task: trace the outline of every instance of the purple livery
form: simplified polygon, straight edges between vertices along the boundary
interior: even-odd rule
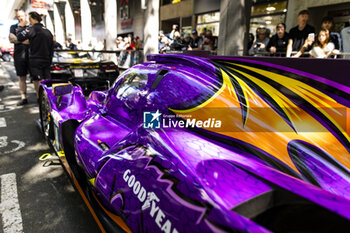
[[[148,55],[149,62],[135,66],[122,73],[112,87],[105,91],[93,91],[87,99],[80,86],[57,80],[46,80],[41,83],[40,112],[43,131],[49,143],[59,155],[63,164],[78,190],[95,212],[102,231],[113,232],[164,232],[168,233],[197,232],[348,232],[350,228],[350,144],[347,112],[349,112],[349,87],[336,81],[284,66],[251,59],[223,57],[202,58],[182,55]]]

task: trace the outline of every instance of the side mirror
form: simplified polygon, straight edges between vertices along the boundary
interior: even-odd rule
[[[71,94],[73,90],[73,85],[70,83],[56,83],[52,85],[53,93],[57,98],[57,102],[56,102],[58,109],[61,107],[62,98],[64,95]]]
[[[101,104],[103,104],[103,103],[107,97],[107,93],[102,91],[92,91],[90,94],[89,99],[93,100]]]
[[[73,90],[73,85],[70,83],[56,83],[52,85],[53,91],[54,96],[59,97],[69,94],[71,94]]]

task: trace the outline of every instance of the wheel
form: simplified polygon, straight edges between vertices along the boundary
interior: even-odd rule
[[[47,98],[43,91],[41,91],[39,100],[40,114],[41,126],[44,137],[48,140],[52,139],[54,138],[53,129],[53,123],[51,119],[49,111],[48,112],[49,107]]]

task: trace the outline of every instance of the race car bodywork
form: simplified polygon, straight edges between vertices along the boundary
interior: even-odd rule
[[[111,84],[115,81],[119,74],[119,70],[117,66],[113,61],[102,60],[98,55],[101,55],[102,52],[86,52],[62,51],[60,52],[55,52],[54,55],[51,67],[51,79],[57,79],[66,80],[81,86],[85,95],[89,95],[91,91],[98,90],[105,90],[110,88]]]
[[[86,100],[80,87],[56,80],[46,80],[41,83],[40,114],[44,134],[57,153],[75,185],[92,211],[102,231],[115,232],[300,232],[347,232],[350,226],[350,185],[349,135],[346,127],[349,95],[347,87],[325,81],[319,77],[280,66],[259,63],[244,59],[217,57],[207,58],[179,55],[149,55],[148,60],[152,62],[137,65],[120,75],[112,87],[105,91],[93,91]]]

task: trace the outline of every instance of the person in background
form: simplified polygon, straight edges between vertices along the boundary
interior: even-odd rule
[[[50,66],[52,62],[53,52],[53,36],[49,30],[47,29],[40,23],[42,19],[40,15],[36,12],[29,12],[29,22],[31,25],[31,27],[24,29],[18,31],[16,35],[19,41],[24,41],[29,39],[29,46],[30,44],[29,53],[30,73],[33,81],[38,99],[39,97],[39,85],[41,80],[48,79],[50,78]]]
[[[249,55],[259,56],[263,55],[262,53],[266,52],[266,46],[267,46],[269,42],[269,38],[267,37],[267,33],[266,28],[257,28],[256,32],[257,36],[257,38],[256,40],[251,47],[249,51],[248,50]]]
[[[163,52],[162,51],[165,46],[165,42],[167,41],[168,42],[167,44],[169,47],[169,38],[165,36],[163,31],[159,31],[158,42],[158,48],[159,52]],[[170,46],[169,49],[170,51]]]
[[[319,33],[315,42],[314,41],[311,37],[309,37],[305,40],[304,44],[298,53],[300,52],[302,55],[308,47],[312,45],[313,45],[311,50],[310,51],[310,57],[319,58],[327,58],[331,56],[329,55],[335,55],[340,51],[333,49],[335,48],[334,44],[330,41],[330,35],[328,30],[326,29],[321,29]]]
[[[288,38],[289,40],[288,34],[286,31],[286,27],[284,23],[278,23],[276,27],[276,34],[270,38],[269,42],[267,46],[266,50],[270,52],[271,55],[278,56],[285,56],[287,48],[288,42]]]
[[[164,46],[163,40],[164,36],[165,38],[164,31],[160,30],[158,34],[158,51],[160,52]]]
[[[190,47],[192,40],[191,35],[188,33],[187,32],[184,36],[184,38],[182,42],[183,43],[183,47],[182,50],[191,50],[191,47]]]
[[[162,53],[166,53],[166,52],[171,50],[170,43],[170,39],[168,37],[164,36],[164,38],[163,36],[161,40],[162,46],[163,47],[161,47],[159,52]]]
[[[124,49],[124,42],[122,37],[120,35],[119,37],[118,35],[116,44],[118,49]]]
[[[255,38],[253,33],[249,33],[248,38],[248,43],[247,48],[248,52],[249,50],[252,46],[254,42]]]
[[[128,39],[128,46],[124,49],[129,50],[135,50],[135,44],[134,40],[130,40],[129,36]]]
[[[184,46],[183,42],[181,38],[181,35],[179,31],[176,31],[174,34],[174,39],[170,46],[172,51],[173,50],[181,51]]]
[[[335,55],[339,53],[339,50],[335,49],[335,46],[333,42],[330,42],[330,32],[326,29],[321,29],[319,33],[318,34],[317,39],[313,46],[313,47],[310,52],[310,54],[312,57],[319,58],[327,58],[331,56],[329,55]]]
[[[213,41],[214,49],[214,51],[217,47],[217,37],[215,36],[213,36],[213,34],[211,30],[206,30],[206,33],[205,38],[209,38],[210,41]]]
[[[203,42],[200,47],[201,50],[210,51],[214,51],[215,49],[215,41],[213,35],[212,37],[210,32],[209,34],[207,30],[207,34]]]
[[[198,34],[197,30],[193,30],[191,33],[191,37],[192,39],[189,46],[189,50],[196,50],[200,49],[200,47],[203,42],[203,41],[202,37],[199,37]]]
[[[341,37],[339,33],[337,32],[332,31],[334,27],[334,22],[332,17],[328,17],[328,16],[322,19],[321,25],[321,29],[328,30],[330,33],[330,42],[332,42],[337,50],[342,51],[342,46]]]
[[[136,36],[134,39],[134,41],[135,47],[134,45],[135,49],[136,50],[140,50],[142,47],[142,43],[139,37],[140,36]]]
[[[17,107],[18,106],[24,105],[28,103],[26,89],[27,91],[26,80],[26,76],[29,70],[29,40],[21,41],[23,42],[18,41],[16,34],[18,30],[25,30],[28,26],[27,17],[25,12],[21,9],[16,11],[16,18],[18,19],[18,23],[13,25],[10,27],[9,40],[12,43],[14,43],[14,64],[17,75],[19,79],[19,87],[21,96],[21,100],[17,103]]]
[[[311,26],[307,23],[309,17],[309,13],[307,10],[303,10],[299,12],[298,17],[298,25],[290,30],[286,57],[291,57],[292,51],[299,51],[304,44],[306,39],[308,38],[309,34],[315,33],[315,28]],[[292,57],[298,57],[302,54],[298,53]],[[309,51],[309,48],[305,49]]]
[[[348,23],[349,21],[349,26],[342,29],[341,34],[343,45],[342,43],[343,47],[343,52],[346,53],[350,53],[350,16],[349,14]],[[350,58],[350,55],[344,55],[344,58]]]
[[[56,41],[56,37],[54,34],[53,39],[53,46],[54,50],[62,50],[63,49],[62,45],[58,42]]]
[[[175,33],[178,32],[179,32],[179,25],[177,24],[173,24],[172,27],[172,31],[170,33],[169,37],[171,40],[175,40]]]
[[[77,46],[73,43],[71,38],[68,38],[67,41],[67,48],[69,48],[71,50],[77,50]]]
[[[202,28],[200,35],[199,35],[203,40],[203,42],[206,36],[207,30],[207,29],[208,28]]]

